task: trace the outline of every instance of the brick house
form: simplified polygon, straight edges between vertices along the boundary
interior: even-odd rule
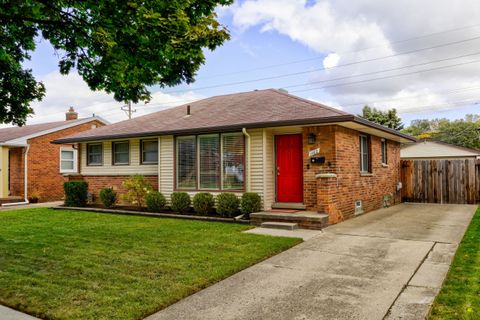
[[[79,177],[87,181],[91,192],[97,194],[102,187],[112,186],[122,193],[121,182],[136,172],[143,175],[168,198],[173,191],[185,191],[192,195],[203,190],[216,194],[220,192],[233,192],[239,195],[246,191],[257,192],[262,198],[264,210],[268,212],[291,209],[292,213],[297,210],[308,210],[311,216],[328,215],[329,223],[335,223],[361,213],[399,202],[400,160],[400,143],[414,141],[411,137],[334,108],[294,96],[278,90],[269,89],[214,97],[173,108],[60,139],[55,143],[76,143],[80,154]]]
[[[0,203],[27,201],[32,195],[38,196],[40,201],[48,201],[61,200],[63,196],[63,175],[77,171],[76,162],[77,151],[70,145],[56,145],[51,143],[53,140],[97,127],[104,126],[108,122],[98,117],[93,117],[78,119],[78,115],[72,107],[66,114],[66,120],[62,121],[45,123],[0,129]]]

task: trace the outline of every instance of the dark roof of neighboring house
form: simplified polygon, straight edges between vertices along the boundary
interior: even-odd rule
[[[232,130],[239,130],[243,128],[255,128],[346,121],[353,121],[412,140],[410,136],[404,135],[396,131],[328,106],[288,94],[279,90],[267,89],[212,97],[201,100],[110,125],[106,127],[101,127],[57,140],[55,143],[65,143],[105,139],[174,134],[196,133]],[[187,106],[190,106],[191,116],[187,115]]]
[[[82,119],[72,120],[66,121],[62,121],[43,123],[37,124],[27,125],[20,127],[14,127],[0,128],[0,142],[4,142],[40,133],[44,131],[52,130],[56,128],[60,128],[68,125],[72,125],[83,122],[88,119],[95,120],[92,118],[84,118]]]

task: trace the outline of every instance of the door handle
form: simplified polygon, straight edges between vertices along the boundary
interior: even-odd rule
[[[280,174],[280,167],[277,167],[277,176],[281,175]]]

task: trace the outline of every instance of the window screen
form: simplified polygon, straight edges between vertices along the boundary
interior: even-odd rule
[[[61,150],[60,168],[60,172],[71,172],[75,170],[75,154],[74,150]]]
[[[244,188],[244,158],[245,154],[244,141],[244,137],[242,133],[235,133],[231,134],[222,134],[222,172],[223,174],[222,189],[227,190],[239,190]]]
[[[101,143],[97,143],[99,144],[87,144],[87,165],[102,165],[103,163],[103,147]]]
[[[381,145],[381,154],[382,160],[381,160],[383,164],[387,164],[387,141],[383,139],[382,138]]]
[[[202,135],[198,136],[199,165],[199,185],[200,189],[218,189],[220,182],[220,143],[218,133],[213,135]]]
[[[196,141],[195,136],[188,136],[186,137],[178,137],[176,140],[176,170],[177,176],[176,178],[177,188],[182,189],[196,189]]]
[[[113,164],[116,165],[128,165],[129,163],[129,142],[127,141],[124,141],[120,142],[113,142]]]
[[[154,164],[158,163],[158,141],[156,140],[142,140],[141,146],[142,152],[142,163],[147,164]]]

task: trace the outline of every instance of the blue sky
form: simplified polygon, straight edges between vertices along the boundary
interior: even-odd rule
[[[405,123],[417,118],[460,118],[469,113],[480,113],[480,108],[475,99],[480,89],[480,63],[476,63],[475,49],[480,43],[480,25],[476,25],[480,10],[478,3],[474,1],[451,13],[449,5],[439,5],[431,0],[409,6],[370,0],[350,2],[346,1],[259,0],[237,2],[231,7],[218,10],[220,22],[231,30],[231,40],[213,52],[206,51],[206,63],[198,72],[197,82],[189,86],[183,85],[168,89],[151,88],[155,96],[149,105],[138,104],[136,116],[208,96],[267,88],[286,88],[293,94],[337,107],[352,113],[358,113],[365,103],[384,109],[396,107]],[[75,73],[65,77],[58,74],[57,59],[49,43],[40,39],[31,61],[26,64],[47,87],[47,95],[43,102],[34,104],[36,115],[29,123],[61,119],[68,106],[73,105],[83,117],[95,112],[111,121],[125,120],[126,116],[120,109],[121,104],[102,92],[91,92]],[[260,78],[280,76],[297,72],[304,72],[299,75],[261,81],[253,81]],[[422,12],[422,7],[431,11],[429,19],[415,13]],[[225,84],[243,81],[251,82],[229,86]],[[442,46],[437,49],[421,50],[430,46]],[[400,53],[419,50],[419,52],[396,56]],[[348,67],[335,67],[343,64],[353,64]],[[386,77],[375,82],[368,79]],[[339,85],[331,88],[317,88],[331,85]],[[461,40],[466,43],[448,45]],[[413,74],[404,76],[398,75],[406,72]],[[378,58],[372,62],[358,62]],[[423,66],[409,67],[423,62]],[[368,80],[363,83],[343,84]],[[450,67],[456,63],[466,65]],[[429,68],[435,69],[427,72],[421,71]],[[329,54],[332,60],[324,60]],[[321,70],[325,66],[334,68]]]

